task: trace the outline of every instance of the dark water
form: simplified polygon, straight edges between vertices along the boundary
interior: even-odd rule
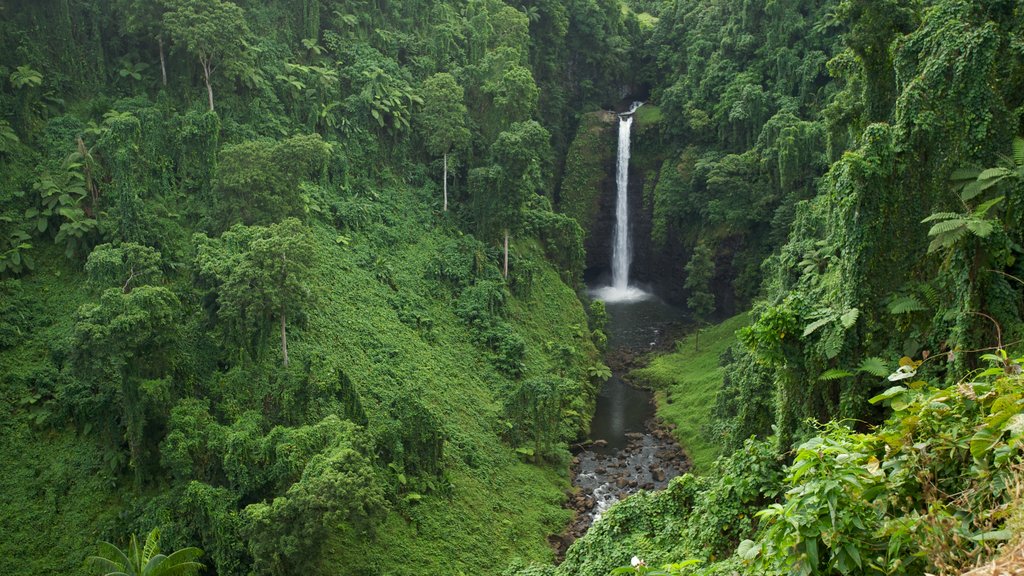
[[[655,415],[650,392],[638,389],[623,381],[620,374],[615,374],[604,385],[597,398],[595,413],[591,424],[590,440],[606,440],[607,446],[593,448],[600,452],[613,453],[626,447],[629,441],[628,433],[647,433],[647,422]],[[606,303],[608,318],[607,332],[609,350],[613,353],[627,349],[632,353],[642,353],[651,350],[669,325],[683,320],[683,312],[652,295],[648,299],[630,302]]]

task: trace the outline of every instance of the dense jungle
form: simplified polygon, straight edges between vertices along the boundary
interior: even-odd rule
[[[0,575],[493,575],[510,576],[701,575],[967,575],[1024,573],[1024,0],[0,0]],[[645,407],[622,452],[598,435],[611,389],[633,391]],[[605,499],[582,482],[587,477],[625,491]],[[626,334],[643,309],[644,332]]]

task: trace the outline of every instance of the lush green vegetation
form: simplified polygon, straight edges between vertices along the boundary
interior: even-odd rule
[[[577,293],[582,271],[582,230],[549,207],[579,110],[609,104],[634,18],[611,0],[516,3],[489,0],[370,3],[353,0],[284,0],[258,3],[209,0],[19,3],[0,6],[0,368],[4,376],[0,452],[3,456],[0,574],[89,573],[82,561],[104,540],[97,569],[140,572],[161,550],[201,550],[209,574],[351,573],[496,572],[511,560],[546,561],[553,556],[545,538],[566,526],[567,444],[586,430],[603,367]],[[142,546],[129,534],[153,534]]]
[[[986,559],[1019,530],[1023,409],[1020,353],[1024,330],[1024,3],[1020,0],[633,0],[272,0],[57,0],[45,3],[18,0],[0,5],[0,452],[1,574],[90,573],[83,560],[95,552],[98,571],[190,571],[229,574],[607,573],[748,574],[953,574]],[[625,97],[651,100],[636,114],[634,166],[643,177],[644,232],[662,288],[689,309],[697,326],[753,309],[691,338],[638,374],[659,388],[660,415],[675,423],[701,474],[677,478],[665,492],[637,496],[613,509],[553,567],[546,539],[566,527],[567,445],[586,432],[603,366],[603,306],[580,304],[584,238],[598,225],[601,190],[614,149],[612,109]]]
[[[674,426],[673,433],[692,461],[696,473],[709,473],[716,459],[723,454],[722,432],[715,427],[728,419],[714,413],[715,403],[722,387],[725,370],[721,364],[722,355],[732,346],[737,344],[736,332],[747,325],[751,318],[746,314],[740,314],[721,323],[691,335],[677,342],[676,351],[653,358],[647,367],[631,371],[629,375],[635,382],[656,391],[657,415]]]
[[[720,357],[721,377],[696,390],[718,390],[713,403],[680,402],[676,386],[712,371],[707,362],[681,364],[686,346],[639,373],[663,388],[661,414],[697,425],[724,456],[716,465],[675,481],[668,491],[625,501],[572,549],[557,573],[603,573],[700,574],[958,574],[986,559],[1019,531],[1021,442],[1020,355],[1024,315],[1021,211],[1024,152],[1024,3],[1014,2],[844,0],[770,3],[669,0],[633,3],[656,18],[639,67],[660,110],[638,145],[652,211],[652,242],[670,254],[689,254],[673,265],[679,299],[696,312],[706,308],[704,278],[687,279],[687,271],[707,272],[703,246],[713,251],[713,293],[723,314],[752,304],[751,322]]]

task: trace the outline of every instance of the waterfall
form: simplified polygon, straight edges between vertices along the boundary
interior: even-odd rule
[[[629,271],[631,257],[630,248],[628,208],[628,192],[630,148],[630,135],[634,112],[642,103],[634,103],[627,114],[620,115],[619,121],[616,184],[617,193],[616,204],[616,223],[614,231],[612,263],[612,287],[619,290],[624,290],[628,287]]]
[[[616,222],[614,230],[612,258],[612,286],[598,290],[598,297],[607,301],[619,301],[643,299],[647,294],[638,288],[629,286],[629,271],[631,260],[631,247],[629,231],[628,194],[631,127],[635,111],[644,103],[635,101],[628,111],[619,115],[618,148],[616,170]]]

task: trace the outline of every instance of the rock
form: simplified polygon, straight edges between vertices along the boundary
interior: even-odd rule
[[[651,482],[646,482],[642,487],[643,489],[648,490],[653,490],[655,489],[655,485]]]
[[[593,441],[592,445],[597,448],[601,448],[606,447],[608,443],[607,440],[602,439],[598,439]]]
[[[616,481],[616,486],[621,489],[626,487],[628,483],[627,479],[624,477],[619,477]]]
[[[634,440],[638,440],[643,438],[645,434],[638,432],[629,432],[625,434],[626,438]]]
[[[628,482],[628,486],[632,488],[634,488],[638,486],[638,481],[636,480],[631,480]]]
[[[585,509],[588,510],[593,509],[596,503],[594,499],[590,497],[588,497],[584,502]]]
[[[662,469],[658,469],[653,471],[653,477],[656,482],[661,482],[665,481],[666,475],[665,471]]]
[[[607,473],[607,469],[603,467],[599,467],[595,469],[595,473],[598,474],[603,475]]]

